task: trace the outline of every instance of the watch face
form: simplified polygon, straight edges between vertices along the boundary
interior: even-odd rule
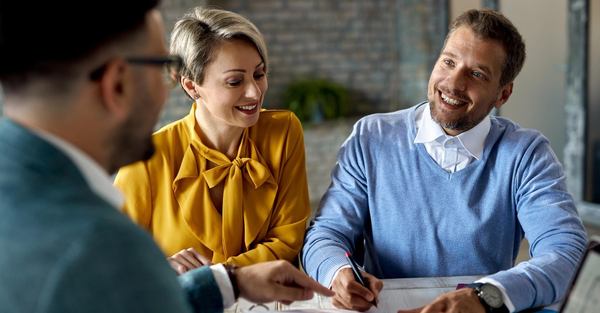
[[[487,284],[484,284],[479,288],[481,293],[480,296],[490,307],[495,308],[499,308],[504,304],[501,291],[495,286],[490,284],[485,283]]]

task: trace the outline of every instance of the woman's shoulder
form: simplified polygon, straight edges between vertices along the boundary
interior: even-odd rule
[[[301,129],[301,125],[299,120],[293,112],[287,110],[279,109],[269,109],[261,111],[259,119],[257,123],[254,127],[261,128],[293,129]]]
[[[271,144],[290,140],[294,141],[302,137],[302,127],[300,121],[293,112],[285,110],[270,109],[261,111],[259,119],[257,123],[249,129],[251,138],[256,142],[270,145]]]

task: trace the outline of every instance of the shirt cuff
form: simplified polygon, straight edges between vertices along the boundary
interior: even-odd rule
[[[512,302],[508,296],[504,287],[504,286],[497,281],[493,279],[488,277],[484,277],[476,281],[478,283],[488,283],[493,285],[497,287],[502,292],[503,300],[503,301],[507,308],[509,312],[513,312],[515,311],[515,307]]]
[[[333,273],[332,278],[328,285],[328,288],[331,289],[333,281],[335,281],[336,278],[340,271],[345,268],[350,268],[350,265],[343,265],[335,270],[334,275]]]
[[[231,306],[235,303],[235,299],[232,285],[230,281],[226,270],[222,263],[210,266],[210,268],[216,281],[223,300],[223,307],[227,308]]]

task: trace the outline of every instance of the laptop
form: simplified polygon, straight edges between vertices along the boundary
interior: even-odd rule
[[[600,312],[600,236],[592,236],[587,249],[583,257],[572,283],[559,312],[564,313],[596,313]]]

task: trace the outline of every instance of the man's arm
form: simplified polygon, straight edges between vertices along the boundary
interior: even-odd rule
[[[528,146],[514,176],[514,199],[520,224],[530,244],[530,260],[519,264],[508,270],[487,276],[503,285],[517,312],[525,308],[551,304],[563,298],[585,248],[587,240],[585,230],[577,213],[573,199],[566,189],[564,173],[547,140],[539,135]]]
[[[321,207],[307,233],[304,246],[302,260],[304,268],[309,274],[323,284],[332,288],[337,293],[332,301],[336,307],[364,311],[371,307],[383,286],[382,282],[370,274],[364,274],[368,281],[368,289],[358,283],[349,269],[340,269],[348,264],[345,256],[346,250],[353,254],[358,240],[362,240],[365,220],[369,218],[368,194],[366,176],[366,166],[360,132],[361,124],[359,121],[350,136],[342,146],[338,155],[338,160],[332,174],[332,183],[321,202]]]
[[[367,187],[365,173],[365,167],[359,133],[360,121],[354,128],[353,132],[341,147],[338,156],[337,162],[331,174],[332,183],[322,199],[319,209],[311,225],[307,231],[302,256],[303,267],[309,275],[324,285],[330,285],[333,276],[340,267],[347,264],[345,256],[346,251],[353,252],[357,240],[362,240],[365,218],[368,218],[368,204]]]

